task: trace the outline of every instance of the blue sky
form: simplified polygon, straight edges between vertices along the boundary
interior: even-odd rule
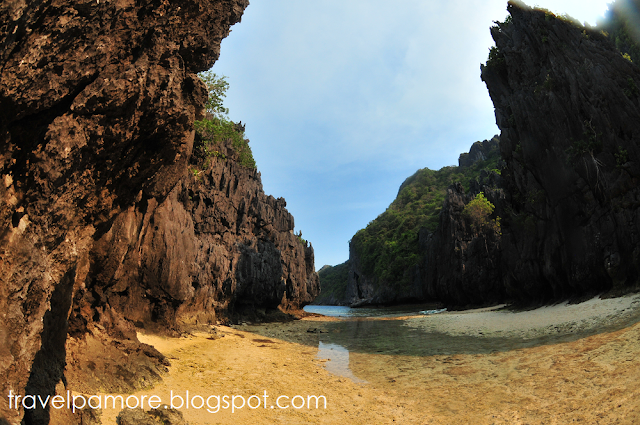
[[[244,122],[266,193],[286,199],[288,209],[295,217],[296,230],[315,247],[316,270],[326,264],[335,265],[348,259],[348,240],[358,231],[383,212],[394,199],[401,183],[420,168],[438,169],[448,165],[456,165],[459,154],[467,151],[474,141],[487,139],[498,133],[491,101],[480,75],[480,64],[485,62],[493,42],[489,31],[492,21],[506,18],[506,0],[400,0],[252,0],[240,23],[235,25],[229,37],[222,42],[221,57],[211,70],[227,77],[230,87],[224,105],[230,109],[230,119]],[[607,0],[541,0],[534,4],[593,24],[607,9]]]

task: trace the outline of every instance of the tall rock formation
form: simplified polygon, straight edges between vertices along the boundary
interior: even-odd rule
[[[349,261],[334,266],[326,265],[321,268],[318,272],[321,288],[321,293],[314,299],[313,304],[320,305],[349,305],[350,301],[347,297],[346,293],[349,279]]]
[[[500,230],[476,231],[464,211],[466,205],[481,193],[496,207],[497,212],[503,211],[506,200],[499,171],[500,164],[499,137],[495,136],[489,140],[475,142],[467,153],[460,154],[458,167],[444,167],[437,171],[423,169],[406,179],[399,189],[398,195],[387,211],[354,236],[350,244],[349,273],[344,279],[346,289],[330,301],[337,303],[344,303],[356,306],[370,304],[391,304],[426,301],[447,303],[448,307],[489,304],[504,300],[505,294],[500,277]],[[399,266],[400,271],[383,277],[379,275],[377,265],[383,263]],[[405,242],[406,249],[398,250],[402,260],[388,254],[388,247]],[[389,220],[389,212],[394,209],[398,218]],[[414,226],[414,233],[407,232],[407,222]],[[499,214],[495,212],[489,220],[500,220]],[[405,228],[398,232],[398,222]]]
[[[496,120],[501,130],[500,147],[505,166],[502,176],[511,204],[504,213],[501,267],[502,282],[510,298],[522,301],[559,299],[567,296],[638,284],[640,261],[640,161],[640,68],[620,54],[607,36],[596,29],[586,28],[547,12],[510,2],[508,6],[510,18],[492,28],[491,33],[497,45],[481,72],[495,106]]]
[[[403,258],[419,257],[416,265],[393,274],[395,281],[381,279],[372,272],[382,261],[387,265],[397,264],[393,257],[374,256],[402,240],[392,230],[400,229],[404,221],[395,224],[389,220],[384,237],[376,239],[382,233],[361,231],[352,238],[348,298],[356,302],[394,303],[412,297],[432,301],[440,301],[451,307],[479,305],[508,301],[525,304],[541,303],[598,293],[606,290],[623,291],[640,287],[640,68],[614,46],[614,41],[633,52],[639,43],[629,46],[637,28],[624,27],[633,19],[617,19],[602,27],[623,35],[614,40],[599,28],[587,28],[567,17],[558,17],[547,11],[532,9],[520,3],[508,2],[509,18],[490,29],[496,44],[480,72],[495,106],[496,121],[501,131],[499,145],[501,160],[500,170],[488,170],[465,189],[458,183],[447,188],[435,230],[425,226],[416,234],[408,235],[414,243],[409,252],[400,252]],[[463,213],[465,207],[481,191],[495,207],[492,218],[500,218],[500,230],[475,231]],[[474,144],[469,154],[460,155],[460,169],[485,158],[489,142]],[[367,248],[354,252],[353,241]],[[401,276],[408,283],[401,287],[395,283]]]
[[[119,312],[129,321],[156,331],[178,330],[184,325],[211,323],[234,316],[264,314],[264,309],[279,307],[297,309],[312,301],[319,291],[318,277],[314,270],[313,248],[293,234],[294,220],[285,208],[285,200],[264,195],[258,171],[239,166],[235,150],[229,145],[219,147],[223,155],[211,159],[211,165],[204,172],[186,173],[164,199],[150,198],[132,205],[116,217],[108,231],[95,241],[90,256],[92,287],[76,291],[70,329],[71,334],[83,331],[97,313],[96,305],[107,305]]]
[[[453,184],[448,189],[440,215],[438,229],[429,238],[423,250],[423,259],[420,264],[421,280],[425,288],[425,299],[444,303],[449,307],[481,306],[502,302],[505,298],[505,291],[501,281],[501,250],[502,228],[500,212],[505,210],[505,194],[501,187],[502,180],[500,175],[494,171],[489,173],[484,171],[478,180],[474,180],[466,192],[460,183]],[[475,224],[465,212],[465,208],[481,192],[496,210],[486,218],[488,226],[477,228]]]
[[[560,18],[547,11],[532,9],[520,3],[508,2],[509,18],[490,29],[496,45],[481,73],[494,103],[497,124],[501,130],[500,149],[503,164],[500,178],[485,179],[470,190],[472,196],[481,189],[495,205],[495,215],[501,217],[500,234],[481,233],[470,237],[460,216],[461,209],[472,198],[456,187],[450,187],[440,217],[440,221],[424,265],[427,277],[424,282],[428,296],[453,306],[478,305],[506,300],[523,304],[541,303],[610,290],[638,289],[640,261],[639,234],[640,211],[639,164],[640,120],[640,69],[617,50],[609,37],[598,29],[586,28],[568,18]]]
[[[241,18],[248,0],[189,0],[180,2],[119,0],[37,1],[10,0],[0,3],[0,319],[0,417],[16,422],[25,412],[8,408],[6,394],[40,394],[44,397],[64,390],[64,385],[121,390],[142,387],[157,379],[167,361],[155,350],[137,341],[132,323],[158,329],[178,329],[181,324],[204,323],[239,310],[242,305],[257,307],[296,307],[310,301],[318,291],[311,247],[302,246],[292,234],[293,222],[282,201],[263,195],[258,173],[236,165],[231,151],[226,162],[216,162],[197,181],[188,171],[194,140],[193,122],[203,115],[207,89],[195,74],[211,67],[219,56],[220,42]],[[100,371],[92,371],[93,381],[84,377],[87,350],[100,354],[92,364],[112,380],[101,382]],[[53,411],[26,411],[24,423],[47,424]],[[53,420],[62,423],[73,418]]]
[[[440,301],[452,305],[484,304],[502,300],[504,292],[497,277],[496,266],[500,264],[494,257],[499,250],[499,232],[476,232],[464,211],[465,206],[482,191],[494,205],[502,204],[506,195],[499,189],[500,177],[495,170],[499,165],[499,137],[495,136],[490,140],[474,142],[469,153],[461,153],[458,167],[444,167],[437,171],[423,169],[406,179],[399,189],[397,197],[387,210],[352,238],[350,245],[349,272],[345,295],[337,298],[353,305],[380,304],[426,301]]]

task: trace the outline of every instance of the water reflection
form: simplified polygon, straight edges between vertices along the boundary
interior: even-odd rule
[[[322,336],[323,343],[337,344],[352,352],[369,353],[387,355],[422,356],[468,354],[484,354],[573,341],[595,334],[620,329],[626,326],[619,324],[576,332],[552,335],[547,335],[536,338],[497,337],[455,336],[442,333],[424,331],[407,325],[404,320],[377,320],[353,319],[328,323],[326,327],[328,333]]]
[[[444,312],[436,305],[414,305],[377,308],[356,308],[329,306],[306,306],[305,310],[329,316],[344,317],[344,320],[327,323],[325,327],[327,333],[321,336],[322,344],[335,344],[351,352],[355,352],[388,355],[423,356],[466,354],[485,354],[559,343],[569,342],[600,333],[614,331],[632,325],[640,320],[640,310],[618,321],[581,330],[570,330],[554,334],[543,335],[537,338],[501,337],[475,336],[454,336],[443,333],[426,331],[411,324],[414,319],[406,320],[378,320],[384,317],[390,318],[402,316],[436,314]]]
[[[360,379],[353,374],[349,367],[349,351],[344,347],[340,345],[331,343],[324,343],[320,340],[318,347],[318,352],[316,357],[319,359],[328,359],[324,366],[327,371],[334,374],[348,378],[357,383],[366,383],[366,381]]]
[[[327,343],[336,344],[345,347],[348,351],[388,355],[429,356],[496,352],[540,344],[538,340],[519,340],[500,338],[480,338],[468,336],[453,336],[441,333],[427,332],[412,327],[406,326],[402,320],[345,320],[326,324],[328,333],[321,338]]]
[[[351,309],[347,307],[312,306],[307,311],[320,307],[319,312],[325,315],[338,316],[343,315],[347,316],[340,320],[330,321],[320,320],[316,322],[312,320],[273,325],[256,325],[252,331],[269,338],[279,338],[290,342],[304,344],[318,349],[317,358],[328,360],[324,366],[329,372],[349,378],[357,382],[363,382],[351,371],[350,362],[356,372],[361,373],[362,368],[356,365],[368,356],[360,357],[360,353],[390,356],[389,361],[398,356],[426,357],[433,356],[448,356],[460,354],[484,354],[573,341],[595,334],[615,331],[632,325],[640,320],[640,308],[633,312],[622,315],[617,319],[608,321],[606,325],[596,321],[592,327],[574,329],[571,325],[562,329],[558,328],[558,333],[549,334],[536,338],[525,338],[513,336],[490,337],[479,331],[475,336],[463,335],[454,336],[426,329],[437,329],[436,326],[420,326],[425,321],[434,320],[436,325],[442,316],[429,317],[415,313],[423,311],[427,313],[438,314],[437,308],[422,305],[384,308]],[[407,319],[399,318],[403,316],[419,316]],[[353,317],[361,313],[366,317]]]

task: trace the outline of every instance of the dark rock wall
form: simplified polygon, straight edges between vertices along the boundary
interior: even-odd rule
[[[498,173],[481,170],[477,179],[470,182],[470,192],[466,193],[459,182],[447,188],[436,231],[432,234],[424,226],[418,233],[418,247],[416,253],[420,259],[417,264],[404,272],[409,278],[409,284],[403,287],[391,285],[374,275],[363,272],[362,262],[355,250],[350,247],[349,272],[345,301],[351,305],[390,304],[425,301],[446,303],[450,306],[460,306],[486,304],[505,299],[499,272],[500,264],[500,232],[473,232],[469,220],[463,214],[464,207],[481,191],[496,207],[492,220],[504,209],[506,194],[501,189],[502,181]],[[468,153],[462,153],[459,158],[459,170],[463,175],[483,160],[498,160],[499,138],[495,136],[489,140],[475,142]],[[412,181],[410,176],[401,186],[399,192]]]
[[[424,230],[419,233],[421,262],[415,270],[405,270],[415,277],[413,285],[399,292],[361,273],[357,255],[350,253],[351,270],[348,295],[352,301],[361,302],[366,298],[384,304],[415,296],[457,307],[512,301],[523,304],[534,304],[598,293],[606,290],[623,291],[640,286],[640,67],[622,56],[605,34],[519,3],[509,2],[510,18],[491,29],[496,45],[481,73],[494,104],[497,124],[501,130],[499,144],[502,161],[501,175],[486,174],[465,194],[460,185],[450,186],[440,216],[438,229],[433,235]],[[501,232],[472,232],[462,212],[465,206],[481,190],[495,206],[494,217],[501,217]],[[459,166],[470,166],[498,141],[475,143],[469,153],[460,155]]]
[[[349,260],[345,262],[334,266],[326,265],[321,268],[318,272],[321,288],[321,292],[314,300],[312,304],[319,305],[339,305],[343,306],[351,304],[346,295],[349,278]]]
[[[420,270],[418,266],[404,272],[410,276],[410,284],[404,287],[390,285],[386,282],[374,275],[367,274],[362,271],[361,260],[351,245],[350,247],[348,284],[347,285],[345,298],[350,305],[355,307],[365,305],[408,303],[424,299],[423,284],[420,278]]]
[[[498,148],[499,142],[499,136],[495,136],[490,140],[478,141],[473,144],[470,149],[468,153],[462,153],[459,157],[458,163],[460,167],[468,167],[472,166],[475,162],[487,159],[490,152]]]
[[[166,0],[40,1],[6,0],[0,3],[0,313],[0,392],[24,394],[27,384],[30,392],[46,396],[62,383],[63,370],[70,357],[70,346],[109,344],[108,350],[120,371],[131,353],[157,356],[156,366],[162,371],[162,357],[137,342],[131,321],[175,328],[183,323],[205,322],[233,310],[239,304],[296,307],[310,300],[317,290],[312,249],[296,245],[288,234],[294,223],[283,202],[263,195],[257,175],[233,165],[233,161],[209,171],[200,182],[186,176],[194,141],[193,122],[202,115],[207,91],[195,74],[211,67],[219,55],[220,42],[241,17],[248,0],[188,0],[174,3]],[[0,418],[18,421],[23,412],[7,409],[7,397],[0,398]],[[49,423],[48,411],[25,417],[26,423]],[[215,189],[206,187],[205,181],[218,185]]]
[[[118,216],[109,230],[96,242],[92,251],[90,275],[94,278],[90,290],[76,292],[77,302],[71,318],[73,330],[81,332],[98,312],[91,306],[109,304],[130,321],[154,330],[177,330],[182,325],[213,323],[218,319],[259,309],[280,307],[297,309],[312,301],[319,291],[318,277],[314,270],[313,248],[301,243],[293,233],[294,220],[285,208],[285,200],[264,195],[258,171],[239,166],[233,159],[235,154],[231,148],[227,148],[225,156],[230,159],[214,159],[209,169],[196,176],[187,172],[165,199],[160,202],[154,198],[134,205]]]
[[[544,12],[509,3],[510,21],[494,27],[491,31],[498,50],[497,60],[482,67],[482,75],[494,103],[497,123],[501,130],[500,148],[506,167],[502,174],[505,188],[511,199],[510,209],[504,213],[501,268],[502,280],[509,296],[520,301],[542,301],[617,287],[637,285],[639,264],[640,176],[640,68],[623,57],[614,47],[610,40],[598,31],[583,28]]]
[[[503,301],[505,293],[501,280],[500,270],[501,252],[501,230],[491,229],[476,230],[472,228],[471,222],[463,213],[465,207],[478,193],[483,192],[485,197],[497,208],[492,217],[499,217],[499,211],[504,210],[505,194],[501,188],[501,177],[496,172],[484,173],[478,182],[473,184],[470,190],[467,194],[460,183],[452,185],[448,190],[440,216],[438,228],[434,234],[430,235],[426,244],[424,258],[421,268],[421,280],[425,286],[426,299],[440,301],[451,307],[460,307],[472,305],[483,305]]]
[[[638,222],[640,218],[638,144],[640,140],[640,69],[622,56],[602,33],[510,1],[508,8],[512,18],[491,29],[498,50],[482,69],[482,75],[494,103],[497,123],[501,130],[500,147],[503,164],[501,176],[487,175],[465,195],[459,186],[450,188],[441,213],[439,228],[433,236],[423,266],[427,296],[452,306],[480,305],[508,300],[524,304],[541,303],[613,289],[637,286],[640,257]],[[495,215],[501,217],[501,233],[472,235],[460,212],[479,190],[496,206]],[[461,155],[460,165],[482,155],[481,146],[477,143],[475,155]]]

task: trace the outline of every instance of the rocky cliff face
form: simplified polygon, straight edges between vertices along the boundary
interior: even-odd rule
[[[504,203],[505,193],[499,189],[501,182],[499,174],[492,170],[499,166],[499,138],[496,136],[489,140],[475,142],[468,153],[461,153],[459,160],[460,167],[445,167],[437,171],[425,169],[418,171],[401,185],[398,196],[386,213],[378,217],[368,228],[354,236],[350,245],[349,272],[345,295],[340,298],[353,305],[374,304],[387,304],[422,301],[441,301],[456,305],[465,305],[475,300],[479,303],[485,303],[502,296],[499,280],[495,280],[496,275],[495,266],[500,263],[493,257],[499,250],[499,234],[472,231],[471,223],[463,213],[465,206],[482,191],[494,205]],[[385,277],[377,273],[381,267],[368,267],[362,254],[369,255],[368,263],[385,261],[396,268],[395,272]],[[416,241],[395,252],[400,258],[378,251],[378,245],[392,246],[401,244],[403,238]],[[397,230],[398,223],[419,223],[417,231]],[[364,248],[357,249],[358,238],[369,238],[375,240]],[[396,217],[385,217],[393,207],[397,210]],[[402,267],[397,267],[402,260]]]
[[[324,265],[318,272],[318,276],[320,280],[321,292],[314,300],[312,304],[321,305],[349,305],[350,303],[346,296],[346,292],[348,284],[349,268],[349,261],[334,266]]]
[[[459,157],[459,167],[470,167],[477,162],[486,160],[491,154],[494,151],[498,148],[499,142],[499,136],[494,136],[491,140],[477,141],[471,147],[468,153],[462,153]]]
[[[62,383],[84,382],[80,367],[87,366],[83,352],[103,353],[90,367],[121,382],[102,386],[124,390],[147,385],[163,371],[165,360],[153,349],[137,342],[133,323],[150,327],[176,329],[182,324],[203,323],[240,310],[240,306],[295,307],[306,303],[317,291],[312,248],[301,246],[291,234],[293,219],[284,208],[284,201],[264,196],[257,174],[229,161],[215,164],[197,181],[187,172],[194,141],[193,122],[203,114],[206,89],[194,73],[210,68],[219,55],[220,42],[241,17],[248,0],[190,0],[177,3],[160,0],[142,3],[131,0],[30,2],[11,0],[0,3],[0,304],[0,393],[48,395],[63,390]],[[8,410],[6,395],[0,400],[0,416],[15,421],[24,415],[21,410]],[[27,411],[24,423],[49,423],[47,411]]]
[[[450,188],[440,216],[440,223],[424,263],[426,291],[430,297],[454,306],[486,304],[507,300],[524,304],[540,303],[612,290],[638,287],[640,259],[639,236],[640,203],[638,149],[640,138],[640,69],[620,53],[605,34],[541,10],[510,2],[508,8],[511,17],[491,29],[496,45],[481,72],[495,106],[496,120],[501,130],[500,147],[503,164],[501,177],[482,181],[470,191],[471,196],[481,189],[496,206],[495,214],[501,217],[501,234],[482,233],[471,237],[459,212],[471,198],[454,187]]]
[[[348,303],[353,307],[357,307],[367,305],[375,305],[398,304],[418,301],[424,299],[423,289],[423,285],[420,278],[418,265],[404,272],[408,277],[409,283],[405,285],[391,285],[374,274],[367,273],[363,271],[362,260],[356,251],[350,245],[349,268],[348,281],[345,293],[345,297]]]
[[[481,72],[495,106],[497,124],[501,128],[500,149],[506,165],[502,175],[511,204],[503,214],[504,222],[502,240],[501,279],[509,297],[522,301],[543,301],[612,288],[638,285],[640,260],[639,235],[640,119],[640,68],[622,56],[604,34],[556,17],[549,13],[509,2],[510,19],[491,29],[497,47]]]
[[[606,33],[511,1],[508,6],[510,17],[491,29],[496,44],[481,72],[495,106],[496,121],[500,129],[501,174],[486,173],[464,190],[460,184],[449,187],[441,210],[437,229],[431,234],[425,228],[418,233],[419,247],[412,253],[422,258],[416,267],[404,272],[415,276],[412,285],[399,291],[364,274],[357,253],[351,252],[351,271],[348,295],[357,302],[367,297],[382,303],[392,303],[401,298],[419,294],[426,300],[441,301],[452,307],[488,304],[507,300],[524,304],[541,303],[610,290],[626,290],[640,287],[640,185],[640,68],[617,50]],[[462,211],[480,191],[496,207],[492,216],[501,218],[500,230],[474,231]],[[460,155],[460,167],[467,167],[484,158],[493,141],[473,144],[469,154]]]
[[[489,226],[481,229],[475,229],[471,220],[464,213],[464,208],[481,192],[497,209],[492,215],[500,220],[499,211],[504,211],[505,201],[505,194],[501,187],[501,176],[495,172],[484,172],[479,180],[474,183],[466,194],[461,184],[457,183],[449,187],[441,213],[438,229],[425,243],[423,261],[420,265],[422,282],[425,288],[425,299],[441,301],[450,307],[491,304],[505,300],[505,293],[501,280],[500,267],[502,254],[501,249],[501,237],[502,227]]]
[[[238,315],[264,315],[264,310],[279,307],[297,309],[312,301],[319,291],[318,277],[314,270],[313,249],[293,234],[294,220],[285,208],[285,200],[264,195],[258,171],[239,166],[233,147],[224,145],[222,152],[225,158],[214,158],[208,169],[196,175],[187,172],[163,200],[151,198],[133,205],[116,218],[110,228],[94,244],[90,258],[92,287],[76,292],[70,332],[82,332],[99,312],[95,305],[109,305],[131,322],[158,331],[178,330],[181,326],[208,323]]]

